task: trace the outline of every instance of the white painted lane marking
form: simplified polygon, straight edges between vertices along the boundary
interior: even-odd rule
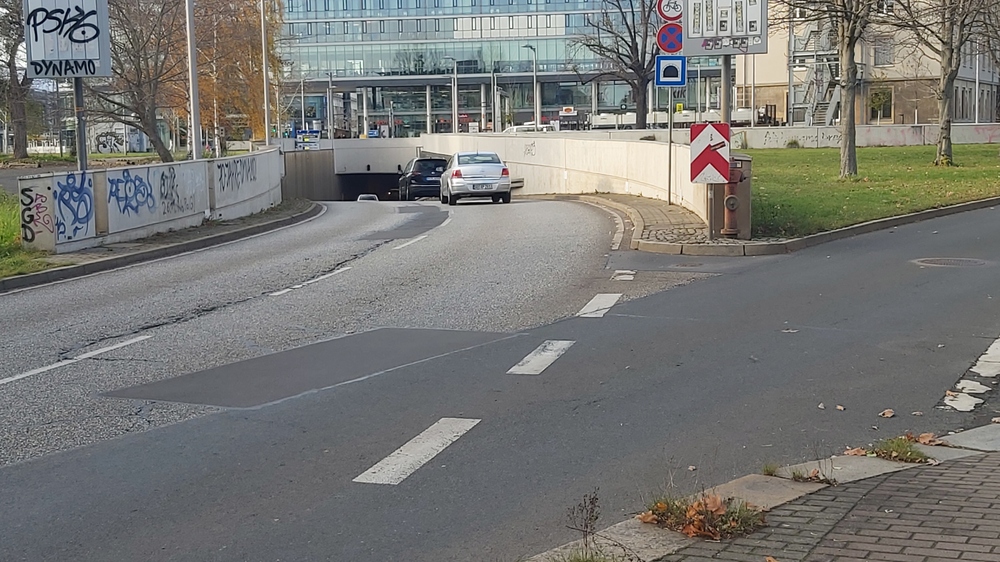
[[[353,269],[349,266],[347,266],[328,273],[320,276],[314,279],[305,282],[304,284],[307,285],[330,278],[341,273]]]
[[[291,292],[292,290],[291,288],[287,288],[269,294],[269,296],[280,296],[287,293]]]
[[[406,242],[400,245],[395,247],[394,250],[399,250],[426,238],[429,235],[421,235]]]
[[[611,279],[611,280],[616,281],[630,281],[634,280],[636,271],[632,270],[616,270]]]
[[[437,422],[360,475],[353,482],[392,485],[397,485],[422,466],[428,462],[480,422],[480,419],[442,418]]]
[[[62,360],[47,366],[42,367],[23,373],[6,378],[0,380],[0,385],[2,385],[36,375],[64,366],[68,365],[109,352],[136,343],[152,338],[147,335],[130,339],[119,343],[82,354],[73,358]]]
[[[556,340],[547,340],[530,353],[516,365],[507,371],[507,374],[524,375],[539,375],[569,349],[576,341]]]
[[[618,301],[622,296],[622,294],[598,294],[578,312],[577,317],[594,318],[603,317]]]

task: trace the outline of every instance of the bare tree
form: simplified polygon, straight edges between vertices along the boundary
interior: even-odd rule
[[[648,87],[652,80],[658,48],[656,44],[657,22],[656,8],[657,0],[602,0],[600,4],[600,11],[586,15],[585,24],[588,31],[571,41],[571,45],[588,50],[598,57],[604,69],[593,79],[612,78],[626,82],[630,86],[636,106],[636,127],[642,129],[646,128]]]
[[[857,45],[866,35],[872,22],[872,15],[885,0],[829,0],[822,2],[807,0],[777,0],[778,5],[787,13],[786,25],[791,28],[793,22],[815,22],[821,25],[829,25],[836,35],[840,74],[839,80],[842,96],[840,123],[842,134],[840,150],[840,178],[855,177],[858,173],[856,149],[856,103],[859,87],[857,57]]]
[[[954,114],[953,103],[955,83],[961,67],[963,49],[975,38],[983,39],[987,36],[988,23],[999,8],[997,0],[898,0],[893,17],[886,19],[888,23],[911,34],[922,47],[936,56],[940,65],[938,84],[934,92],[938,102],[939,116],[939,130],[935,165],[952,165],[954,161],[951,133]]]
[[[13,151],[13,158],[24,158],[28,156],[27,148],[28,126],[26,105],[33,80],[27,76],[26,69],[18,67],[24,60],[24,26],[22,8],[22,0],[0,0],[0,57],[2,57],[3,67],[2,87],[14,138]]]

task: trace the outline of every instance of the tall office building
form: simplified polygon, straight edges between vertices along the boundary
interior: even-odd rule
[[[285,71],[285,124],[290,121],[325,122],[331,113],[336,129],[345,121],[357,120],[357,129],[388,131],[394,136],[413,136],[428,132],[453,132],[452,103],[453,76],[457,73],[458,129],[467,132],[469,125],[490,128],[496,112],[507,124],[533,121],[533,49],[537,57],[542,123],[559,118],[561,108],[573,107],[577,115],[560,119],[564,125],[585,121],[589,113],[618,111],[623,103],[630,112],[636,110],[627,84],[596,80],[602,64],[590,51],[573,46],[573,38],[586,30],[585,13],[599,11],[601,0],[285,0],[284,29],[279,45],[283,59],[290,62]],[[673,107],[675,102],[665,90],[653,102],[654,107]],[[503,95],[495,99],[491,94],[494,78]],[[706,64],[706,81],[719,70]],[[682,91],[682,102],[694,101],[694,96]],[[333,111],[326,110],[332,98],[339,98]],[[305,91],[305,109],[296,96]]]

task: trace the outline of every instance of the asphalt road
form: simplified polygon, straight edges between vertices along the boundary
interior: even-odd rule
[[[509,205],[461,204],[446,218],[437,204],[395,212],[406,204],[340,204],[310,223],[215,249],[1,297],[3,380],[143,336],[129,345],[0,385],[0,453],[9,465],[0,469],[0,516],[5,560],[514,560],[575,538],[565,527],[565,510],[599,486],[604,525],[619,521],[664,487],[681,494],[759,470],[762,463],[810,459],[908,430],[941,432],[993,415],[991,401],[971,415],[935,409],[943,395],[1000,333],[996,210],[977,211],[820,246],[788,256],[723,260],[607,251],[614,223],[601,211],[576,203],[525,201]],[[969,257],[987,262],[972,267],[926,267],[911,261],[928,257]],[[623,294],[624,298],[585,317],[574,316],[597,294]],[[636,270],[634,279],[610,280],[615,270]],[[876,416],[887,407],[900,414],[890,420]],[[519,363],[526,370],[536,375],[506,374]]]

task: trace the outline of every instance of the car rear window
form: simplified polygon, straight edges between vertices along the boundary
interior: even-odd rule
[[[496,154],[474,154],[472,155],[459,155],[459,165],[490,164],[490,163],[497,164],[502,163]]]
[[[418,172],[425,173],[442,172],[446,165],[446,161],[442,159],[440,160],[419,160],[415,162],[414,170]]]

